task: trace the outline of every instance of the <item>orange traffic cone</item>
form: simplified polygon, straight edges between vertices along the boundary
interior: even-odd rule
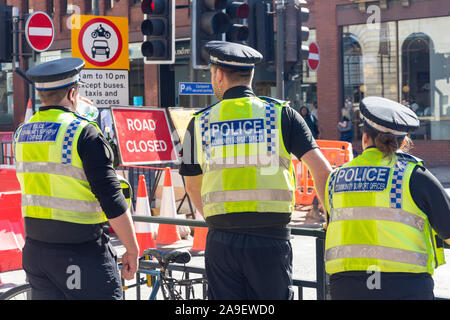
[[[139,222],[135,222],[136,237],[139,245],[140,251],[139,255],[141,256],[144,250],[150,248],[156,248],[154,237],[154,227],[152,223]],[[148,198],[145,178],[144,175],[140,175],[139,178],[136,205],[135,215],[147,216],[151,216],[151,211]]]
[[[165,171],[164,183],[163,187],[161,203],[160,214],[161,217],[172,218],[176,218],[177,214],[174,191],[171,177],[170,168],[166,168]],[[170,245],[175,243],[181,240],[181,238],[176,225],[160,224],[158,228],[158,231],[156,240],[156,244],[160,246],[163,245]]]
[[[27,107],[25,117],[25,122],[29,121],[33,115],[32,104],[31,99],[29,99],[27,105]]]
[[[190,250],[191,254],[194,255],[203,255],[206,247],[206,239],[208,231],[208,227],[195,227],[194,230],[194,236],[192,248]],[[203,220],[203,218],[197,210],[195,214],[195,219],[198,220]]]

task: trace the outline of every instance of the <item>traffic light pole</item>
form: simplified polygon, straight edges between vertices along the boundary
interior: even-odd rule
[[[284,79],[284,40],[283,42],[284,36],[284,28],[285,18],[284,20],[285,11],[284,0],[276,0],[276,8],[277,30],[277,46],[276,65],[277,63],[276,72],[277,99],[285,100]]]

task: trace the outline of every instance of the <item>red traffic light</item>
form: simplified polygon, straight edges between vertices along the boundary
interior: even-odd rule
[[[166,4],[166,0],[143,0],[141,4],[141,8],[143,13],[146,14],[160,14],[164,13]]]
[[[249,15],[250,11],[249,5],[246,3],[237,1],[233,1],[227,6],[226,11],[229,16],[233,19],[237,18],[238,19],[247,19]]]

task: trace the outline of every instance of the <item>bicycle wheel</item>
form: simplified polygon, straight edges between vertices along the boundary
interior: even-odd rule
[[[7,291],[0,295],[0,300],[31,300],[31,285],[29,284],[24,284],[13,288]]]

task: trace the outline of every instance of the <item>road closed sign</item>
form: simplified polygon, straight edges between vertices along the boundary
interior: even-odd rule
[[[72,25],[72,56],[81,58],[86,61],[85,69],[124,69],[129,70],[128,27],[128,19],[124,17],[90,16],[86,15],[72,15],[73,22]]]
[[[126,165],[147,164],[154,164],[173,163],[178,162],[178,158],[175,149],[174,141],[173,141],[165,109],[147,108],[112,107],[111,111],[113,118],[121,159],[121,163]]]

